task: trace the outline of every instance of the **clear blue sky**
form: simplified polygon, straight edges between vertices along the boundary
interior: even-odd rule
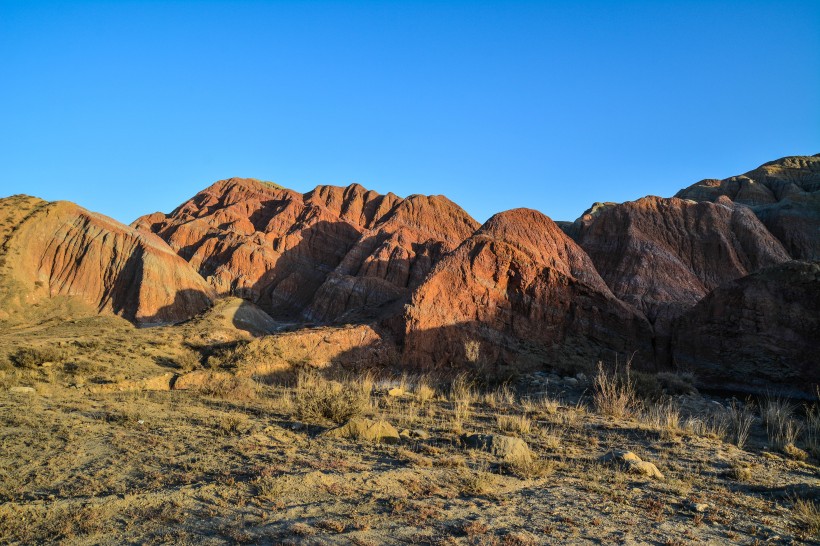
[[[555,219],[574,219],[594,201],[624,201],[651,194],[668,196],[701,178],[735,175],[782,156],[820,153],[820,2],[351,2],[49,2],[0,0],[0,195],[27,193],[51,200],[67,199],[125,222],[158,209],[167,212],[215,180],[232,176],[257,177],[303,191],[318,185],[359,183],[382,192],[445,194],[482,222],[494,212],[521,206],[539,209]]]

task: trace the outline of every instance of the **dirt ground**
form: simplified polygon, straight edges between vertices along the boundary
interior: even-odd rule
[[[820,477],[815,413],[784,403],[778,418],[770,406],[731,406],[727,400],[680,393],[661,401],[630,397],[622,407],[605,405],[594,377],[558,377],[545,370],[504,385],[476,387],[464,376],[448,383],[435,378],[377,373],[308,372],[304,361],[278,376],[246,377],[226,364],[231,349],[251,336],[214,322],[139,330],[118,319],[99,317],[5,329],[0,336],[0,544],[509,544],[799,544],[819,540]],[[522,439],[528,447],[524,456],[468,447],[473,433]],[[363,418],[385,423],[381,439],[325,434],[340,424]],[[629,465],[604,461],[613,450],[629,451],[657,467],[663,477],[649,477]],[[187,390],[173,390],[167,380],[151,382],[151,378],[183,375],[197,370],[204,375]],[[748,416],[749,438],[742,437],[743,414]]]

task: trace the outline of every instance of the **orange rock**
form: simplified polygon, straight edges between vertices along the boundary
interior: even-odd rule
[[[304,195],[271,184],[249,179],[232,179],[217,182],[166,216],[158,213],[139,218],[133,226],[158,234],[207,279],[218,293],[238,295],[258,304],[278,319],[305,320],[328,322],[380,316],[407,301],[411,289],[419,284],[435,262],[475,230],[477,223],[455,204],[440,196],[412,196],[404,200],[392,194],[381,195],[355,184],[344,188],[323,185]]]
[[[84,302],[96,311],[113,313],[142,325],[178,322],[189,318],[211,306],[212,291],[205,281],[161,239],[153,235],[139,232],[102,215],[90,212],[70,202],[47,202],[34,198],[22,198],[30,205],[29,214],[18,220],[3,242],[4,269],[0,275],[6,284],[15,283],[23,295],[17,302],[25,306],[62,295]],[[0,200],[0,209],[21,207],[19,196]]]
[[[551,220],[535,210],[517,209],[495,215],[453,252],[440,261],[414,294],[406,315],[405,358],[416,366],[429,367],[484,365],[517,359],[521,353],[540,348],[555,349],[581,354],[588,364],[598,357],[613,357],[615,352],[642,351],[642,358],[651,359],[651,328],[640,312],[615,298],[597,272],[588,256]]]

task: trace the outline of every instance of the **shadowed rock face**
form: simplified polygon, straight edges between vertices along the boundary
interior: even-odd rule
[[[378,221],[373,228],[364,231],[358,241],[347,254],[344,259],[318,290],[307,315],[320,322],[338,318],[354,318],[375,316],[391,302],[404,303],[409,298],[410,292],[420,284],[438,261],[475,231],[477,223],[459,207],[444,197],[413,195],[399,203]]]
[[[697,203],[674,198],[645,197],[636,201],[619,204],[602,204],[589,210],[567,230],[589,255],[606,284],[618,298],[642,310],[653,324],[658,335],[668,335],[672,320],[693,306],[708,293],[721,284],[744,276],[760,268],[788,261],[790,257],[781,244],[747,207],[735,206],[730,200],[720,199],[718,203]]]
[[[813,395],[813,388],[820,383],[820,369],[817,365],[817,356],[820,352],[820,264],[794,261],[761,270],[741,279],[724,284],[713,291],[677,322],[673,347],[674,360],[678,366],[693,370],[703,385],[728,389],[739,389],[763,393],[780,387]]]
[[[820,261],[820,154],[813,156],[802,156],[788,157],[768,163],[743,175],[720,180],[709,179],[701,181],[679,192],[676,197],[694,200],[715,202],[722,197],[727,198],[736,203],[750,207],[766,226],[783,244],[794,259]]]
[[[440,261],[426,280],[415,292],[406,314],[405,355],[410,362],[422,367],[458,366],[466,362],[485,364],[512,359],[527,345],[537,348],[577,349],[586,358],[596,358],[605,353],[641,351],[645,359],[651,359],[651,328],[640,312],[615,298],[597,272],[591,260],[554,222],[539,212],[527,209],[515,209],[494,216],[453,252]]]
[[[156,236],[139,232],[102,215],[94,213],[68,202],[47,202],[34,198],[18,196],[0,200],[0,214],[15,210],[26,210],[25,215],[17,215],[10,228],[2,234],[3,270],[0,277],[7,287],[14,285],[16,294],[6,294],[20,307],[57,297],[66,296],[82,301],[98,312],[112,312],[140,325],[177,322],[190,318],[210,306],[212,291],[202,278],[163,241]]]
[[[138,229],[150,231],[160,236],[207,279],[219,294],[234,294],[256,302],[275,317],[324,322],[380,317],[405,301],[410,293],[442,255],[456,246],[477,227],[477,223],[455,204],[440,196],[412,196],[404,200],[392,194],[381,195],[355,184],[346,188],[321,186],[304,195],[271,184],[249,179],[231,179],[218,182],[194,197],[167,216],[159,213],[140,218],[133,225]]]

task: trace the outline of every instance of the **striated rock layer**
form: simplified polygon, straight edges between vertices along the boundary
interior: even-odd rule
[[[13,319],[10,309],[26,315],[30,307],[53,298],[66,298],[81,302],[93,311],[114,313],[136,323],[145,325],[178,322],[189,318],[211,306],[212,291],[205,281],[161,239],[153,235],[142,233],[102,215],[91,212],[69,202],[47,202],[31,197],[16,196],[0,200],[0,216],[6,219],[5,227],[0,233],[0,252],[3,261],[0,276],[3,289],[5,319]]]
[[[812,156],[794,156],[767,163],[743,175],[735,176],[722,180],[706,179],[676,193],[676,197],[694,200],[715,202],[722,197],[727,198],[736,203],[750,207],[772,233],[776,236],[795,259],[816,261],[820,259],[820,154]]]
[[[378,317],[407,300],[412,289],[417,286],[436,262],[475,230],[478,224],[458,206],[441,196],[412,196],[402,199],[392,194],[381,195],[355,184],[346,188],[322,186],[304,194],[252,179],[230,179],[215,183],[168,215],[158,213],[140,218],[133,225],[139,230],[155,232],[202,274],[219,294],[235,294],[258,304],[278,319],[305,320],[327,322]]]
[[[747,390],[762,393],[782,389],[813,395],[813,389],[820,384],[820,367],[816,364],[820,350],[820,264],[794,261],[761,270],[741,279],[722,285],[713,291],[677,322],[673,350],[675,362],[680,367],[694,371],[701,384],[715,388]]]
[[[650,196],[635,201],[618,204],[598,204],[566,229],[589,255],[597,270],[615,296],[643,311],[655,327],[657,335],[668,335],[672,320],[693,306],[711,291],[721,284],[744,276],[760,268],[788,261],[789,255],[778,240],[771,234],[749,208],[735,205],[727,199],[719,199],[717,203],[687,201],[675,198],[667,199]]]
[[[539,212],[527,209],[516,209],[495,215],[454,251],[438,263],[424,283],[415,291],[407,313],[404,345],[405,357],[415,365],[428,368],[459,366],[466,362],[478,365],[512,364],[517,368],[525,364],[522,359],[526,354],[550,349],[579,357],[588,364],[601,356],[610,359],[617,353],[639,352],[644,362],[651,359],[651,327],[639,311],[615,298],[584,251],[551,220]]]

